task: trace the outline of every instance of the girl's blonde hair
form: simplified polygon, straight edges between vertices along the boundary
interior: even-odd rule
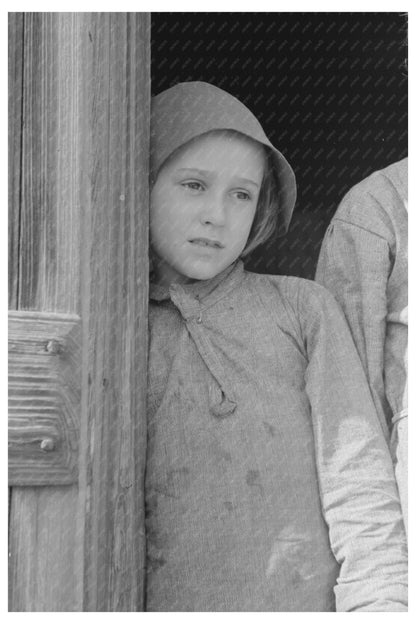
[[[279,208],[277,183],[274,174],[274,169],[269,150],[264,146],[264,150],[266,158],[265,170],[257,205],[255,216],[245,248],[241,254],[241,258],[248,256],[254,249],[263,244],[274,234],[277,228]]]

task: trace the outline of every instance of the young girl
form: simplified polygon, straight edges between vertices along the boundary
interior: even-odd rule
[[[241,259],[269,237],[276,227],[281,234],[287,230],[295,201],[295,176],[281,153],[271,145],[255,117],[238,100],[210,84],[193,82],[180,84],[158,95],[153,101],[151,144],[151,241],[153,268],[150,310],[149,433],[146,481],[148,557],[147,582],[147,611],[406,611],[406,554],[405,537],[391,461],[356,351],[341,313],[331,295],[316,283],[296,278],[245,273]]]

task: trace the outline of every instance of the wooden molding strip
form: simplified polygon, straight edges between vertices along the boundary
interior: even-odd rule
[[[29,486],[40,485],[59,485],[76,483],[78,478],[78,454],[81,360],[81,335],[80,318],[75,315],[22,311],[9,311],[9,485]]]

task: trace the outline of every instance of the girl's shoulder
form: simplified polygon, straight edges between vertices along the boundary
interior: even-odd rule
[[[283,311],[292,319],[292,323],[304,327],[314,322],[321,323],[329,316],[338,316],[340,312],[339,306],[334,297],[327,289],[316,282],[304,278],[246,272],[245,279],[248,289],[253,297],[258,297],[269,310],[273,310],[278,314]]]
[[[308,279],[292,276],[264,274],[259,274],[246,271],[245,274],[247,284],[253,288],[263,292],[271,297],[285,300],[297,306],[302,303],[307,303],[319,306],[328,301],[332,302],[336,300],[327,289],[316,282]]]
[[[256,294],[270,318],[284,331],[295,337],[300,348],[315,344],[330,334],[343,335],[346,341],[350,335],[343,312],[334,297],[326,288],[311,280],[289,276],[282,276],[251,274],[247,274],[247,280],[251,283],[252,295]]]

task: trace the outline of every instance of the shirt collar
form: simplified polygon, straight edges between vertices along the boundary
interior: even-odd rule
[[[205,306],[214,305],[217,301],[225,296],[231,290],[240,283],[244,275],[244,268],[242,260],[238,260],[211,279],[198,281],[188,284],[172,284],[168,287],[159,285],[154,283],[150,283],[150,299],[156,301],[161,301],[170,299],[177,294],[181,294],[196,299]]]

